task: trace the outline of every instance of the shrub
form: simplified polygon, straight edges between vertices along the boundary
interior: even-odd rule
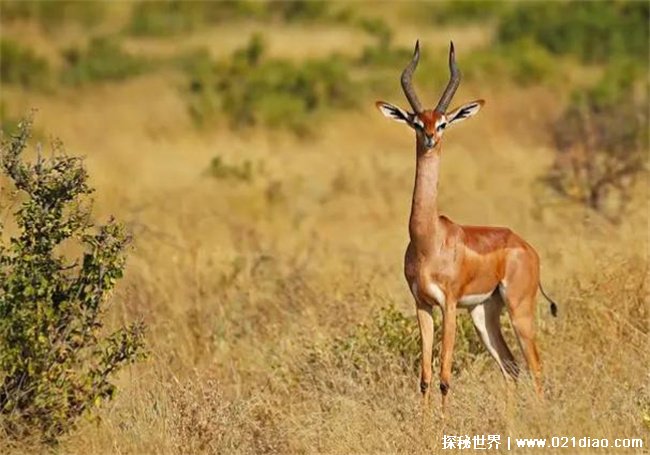
[[[64,51],[65,67],[61,76],[64,83],[74,85],[79,85],[99,81],[119,81],[142,73],[151,67],[151,62],[124,52],[116,40],[105,37],[97,37],[92,39],[86,49],[72,48]]]
[[[329,16],[331,3],[321,0],[284,0],[268,6],[272,12],[287,22],[304,21],[310,21],[327,18]]]
[[[71,0],[32,0],[28,1],[18,0],[2,0],[2,22],[20,19],[36,20],[47,29],[53,29],[62,25],[66,22],[74,22],[86,27],[91,27],[100,23],[106,13],[106,4],[102,2]]]
[[[464,0],[462,1],[447,1],[437,2],[433,5],[424,5],[421,3],[417,4],[417,16],[426,18],[438,24],[453,23],[481,22],[499,17],[510,9],[512,5],[507,2],[492,0]]]
[[[522,2],[501,18],[497,33],[499,43],[511,43],[529,37],[554,54],[568,54],[577,56],[584,62],[592,62],[605,63],[616,56],[626,56],[636,58],[642,63],[647,63],[649,36],[650,5],[646,2],[610,1],[612,2]]]
[[[513,4],[494,5],[493,15],[499,18],[496,37],[489,47],[475,51],[463,60],[462,69],[467,78],[482,79],[506,79],[524,85],[553,82],[559,74],[557,67],[565,63],[558,61],[557,55],[574,55],[583,63],[605,63],[625,58],[647,68],[647,61],[649,32],[648,17],[650,9],[647,4],[628,2],[563,2],[557,3],[522,2]],[[471,10],[483,2],[459,2],[453,4],[452,10],[458,9],[459,13],[468,7],[467,17],[472,17]]]
[[[546,182],[564,196],[582,203],[602,213],[614,221],[619,220],[631,195],[631,189],[638,175],[645,170],[645,154],[648,148],[648,96],[647,91],[640,99],[635,93],[636,67],[633,63],[609,66],[601,81],[589,89],[574,92],[571,103],[554,126],[553,135],[557,151],[555,162],[546,177]]]
[[[88,176],[79,158],[64,156],[61,143],[54,143],[54,156],[44,159],[40,154],[34,163],[26,162],[23,157],[32,124],[31,120],[22,122],[16,135],[2,140],[0,159],[1,171],[15,186],[19,209],[13,213],[16,228],[8,240],[3,234],[0,246],[0,406],[0,424],[12,439],[35,435],[53,443],[59,436],[73,428],[78,418],[114,395],[116,387],[109,381],[121,367],[139,357],[143,350],[143,326],[138,322],[106,335],[102,318],[107,296],[122,275],[128,238],[122,226],[112,220],[95,228],[90,221],[90,212],[85,200],[91,190],[87,182]]]
[[[141,1],[135,5],[127,31],[135,35],[146,35],[159,36],[180,34],[190,32],[198,28],[221,23],[238,19],[261,19],[268,20],[272,19],[283,22],[297,22],[323,20],[333,22],[346,20],[346,9],[333,13],[330,3],[319,0],[298,0],[267,2],[259,2],[242,0],[206,1],[164,0],[166,1]]]
[[[134,6],[130,23],[127,30],[134,35],[149,35],[156,36],[171,35],[190,32],[199,26],[212,22],[217,22],[241,15],[244,11],[241,2],[233,1],[208,2],[171,0],[163,1],[145,1],[139,2]]]
[[[390,27],[385,21],[379,18],[361,18],[357,21],[360,28],[377,39],[379,47],[387,48],[392,41],[393,35],[392,29]]]
[[[234,165],[223,162],[225,161],[219,156],[215,156],[211,161],[207,171],[208,175],[218,179],[233,179],[248,182],[252,180],[253,175],[252,168],[252,164],[250,160],[246,160],[240,165]]]
[[[367,367],[373,356],[391,357],[399,361],[399,367],[405,372],[414,372],[419,364],[420,354],[420,341],[417,320],[407,317],[393,306],[389,305],[380,309],[374,316],[369,324],[361,323],[346,336],[335,340],[330,347],[337,364],[348,365],[355,369],[362,369]]]
[[[7,106],[4,101],[0,100],[0,131],[13,131],[17,130],[20,123],[21,119],[10,114],[8,112]],[[39,140],[43,138],[44,136],[43,132],[32,127],[31,137]]]
[[[0,83],[20,85],[26,88],[43,88],[48,85],[50,76],[50,69],[47,61],[41,57],[37,56],[32,49],[23,46],[17,42],[12,40],[4,38],[0,40]]]
[[[478,50],[469,54],[463,62],[463,71],[466,76],[471,79],[485,80],[504,79],[511,80],[523,86],[540,83],[546,83],[553,80],[558,74],[557,67],[559,63],[547,50],[528,37],[518,41],[506,44],[498,44],[489,48]]]
[[[363,65],[393,67],[402,65],[409,60],[412,54],[412,50],[393,46],[393,31],[386,22],[381,19],[375,18],[371,19],[365,18],[361,18],[356,21],[360,28],[369,34],[375,39],[374,43],[364,47],[358,62]]]
[[[298,63],[282,59],[265,59],[265,43],[259,35],[254,35],[246,47],[235,52],[230,58],[216,63],[211,62],[207,54],[197,54],[196,58],[185,62],[185,67],[190,75],[189,90],[191,114],[199,124],[204,124],[218,113],[228,116],[231,126],[238,128],[259,125],[287,128],[302,134],[310,132],[314,121],[329,110],[346,108],[354,105],[354,86],[348,75],[348,66],[344,60],[335,56]]]
[[[350,373],[356,380],[367,380],[372,382],[376,377],[380,377],[387,368],[395,369],[404,374],[419,374],[420,358],[420,336],[416,318],[406,316],[393,305],[389,305],[377,310],[369,323],[361,323],[347,335],[330,341],[323,346],[317,346],[311,349],[310,358],[304,374],[318,374],[318,365],[327,369],[332,368]],[[479,357],[487,354],[478,337],[469,318],[459,317],[457,323],[457,334],[454,352],[453,371],[457,373]],[[440,357],[440,337],[435,337],[433,351],[433,362],[436,363]],[[441,327],[441,318],[438,311],[434,311],[435,327]]]

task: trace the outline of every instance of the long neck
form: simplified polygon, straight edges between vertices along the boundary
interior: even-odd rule
[[[417,246],[424,246],[433,242],[438,222],[438,209],[437,205],[440,155],[440,142],[432,150],[426,151],[418,139],[417,146],[416,172],[409,226],[410,239]]]

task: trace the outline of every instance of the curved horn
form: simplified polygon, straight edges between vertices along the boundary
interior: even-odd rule
[[[435,109],[436,112],[444,114],[450,103],[460,83],[461,75],[455,60],[455,53],[453,41],[450,41],[449,61],[450,75],[450,79],[448,84],[440,99],[439,103]]]
[[[415,113],[421,113],[422,108],[411,82],[412,75],[417,66],[419,59],[419,39],[416,43],[414,53],[411,61],[402,72],[401,79],[401,84],[405,95]]]

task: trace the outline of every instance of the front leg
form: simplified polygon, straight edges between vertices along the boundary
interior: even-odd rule
[[[443,327],[441,353],[440,388],[442,399],[442,414],[445,415],[447,397],[450,386],[452,362],[456,331],[456,309],[457,303],[455,299],[448,298],[443,308]]]
[[[416,297],[417,312],[417,316],[421,339],[421,374],[420,389],[423,396],[423,401],[426,406],[429,402],[430,390],[430,386],[432,379],[432,355],[434,330],[432,312],[432,306],[426,303],[420,303]]]

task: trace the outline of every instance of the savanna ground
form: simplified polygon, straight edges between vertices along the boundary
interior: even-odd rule
[[[636,181],[623,217],[616,222],[555,192],[543,181],[556,156],[550,128],[571,101],[570,90],[599,75],[603,67],[579,64],[563,56],[549,77],[518,80],[489,69],[463,81],[452,105],[478,98],[486,99],[486,107],[474,118],[448,131],[444,138],[440,200],[442,212],[461,224],[507,225],[533,244],[541,256],[543,285],[559,304],[559,318],[551,318],[546,301],[539,299],[537,319],[546,401],[538,403],[526,378],[515,388],[512,406],[506,409],[504,383],[497,367],[480,346],[466,313],[461,311],[449,414],[441,420],[438,394],[423,423],[418,390],[418,336],[413,303],[401,272],[415,163],[413,133],[384,119],[372,106],[377,98],[407,106],[397,82],[404,62],[354,68],[352,102],[303,119],[290,108],[273,110],[262,120],[238,126],[220,112],[198,118],[188,106],[187,75],[178,65],[161,63],[203,46],[211,59],[222,59],[249,45],[253,34],[264,37],[265,55],[294,62],[337,54],[353,57],[377,38],[371,31],[336,20],[293,20],[232,14],[216,24],[194,24],[172,35],[128,32],[134,3],[118,2],[107,7],[100,20],[87,24],[69,20],[47,27],[37,15],[3,18],[1,37],[17,41],[48,62],[51,74],[65,66],[62,50],[85,45],[96,35],[118,36],[124,53],[157,61],[154,67],[112,80],[73,79],[80,83],[47,82],[44,87],[2,83],[3,116],[15,118],[36,107],[37,136],[61,138],[70,154],[84,156],[91,176],[97,220],[115,214],[135,235],[126,273],[114,295],[107,316],[114,325],[142,317],[147,325],[148,359],[129,368],[118,377],[119,395],[59,442],[56,453],[443,453],[442,434],[541,437],[642,438],[647,452],[650,409],[648,334],[648,222],[647,177]],[[426,10],[439,4],[362,2],[351,7],[359,17],[379,18],[393,30],[391,46],[410,48],[417,37],[423,45],[422,65],[414,79],[421,97],[432,106],[447,80],[445,64],[449,38],[454,40],[461,69],[477,53],[490,60],[496,20],[433,20]],[[633,449],[600,449],[600,453],[633,453]],[[504,314],[508,343],[517,347]],[[297,128],[282,127],[289,113]],[[29,444],[11,450],[33,452],[36,446]],[[520,450],[516,453],[554,453],[537,449]],[[575,449],[570,452],[595,453],[597,449]]]

